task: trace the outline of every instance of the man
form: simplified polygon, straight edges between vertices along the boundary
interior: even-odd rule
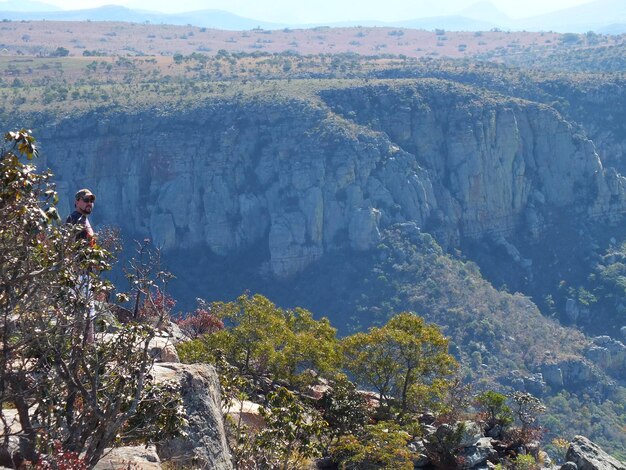
[[[75,195],[75,201],[74,203],[75,211],[70,214],[66,220],[67,225],[82,226],[82,230],[76,234],[76,240],[86,240],[90,246],[95,246],[95,234],[89,221],[88,216],[92,213],[94,204],[96,197],[89,189],[84,188],[78,191]],[[86,340],[89,344],[94,342],[94,326],[95,310],[93,294],[91,287],[89,270],[80,274],[79,281],[80,286],[76,294],[84,295],[87,300],[88,306],[88,314],[85,333]]]
[[[90,223],[88,217],[92,212],[96,197],[89,189],[84,188],[78,191],[75,196],[75,204],[74,202],[75,211],[70,214],[66,220],[66,224],[77,225],[82,225],[83,229],[77,234],[77,239],[83,239],[88,241],[91,246],[95,243],[94,232]]]

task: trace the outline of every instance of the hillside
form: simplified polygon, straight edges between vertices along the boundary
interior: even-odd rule
[[[131,55],[99,56],[121,50],[131,36],[121,29],[101,43],[112,47],[100,53],[95,43],[83,43],[88,55],[79,57],[68,36],[48,48],[64,57],[17,56],[16,45],[4,45],[1,122],[3,128],[30,127],[41,143],[43,163],[56,173],[64,212],[76,188],[88,186],[99,196],[93,222],[121,227],[126,240],[150,238],[162,247],[170,269],[180,278],[171,285],[182,310],[190,310],[196,297],[230,300],[246,290],[263,293],[281,305],[305,307],[331,318],[344,334],[386,321],[390,315],[409,308],[442,326],[454,343],[451,351],[462,361],[464,378],[480,387],[493,383],[502,390],[523,389],[541,396],[551,407],[546,423],[553,435],[585,433],[616,454],[624,456],[623,413],[625,370],[623,336],[623,252],[626,179],[611,166],[624,170],[623,76],[611,73],[556,73],[547,67],[535,68],[527,61],[516,67],[478,61],[348,54],[242,53],[238,42],[213,56],[177,48],[179,38],[155,42],[156,56],[144,56],[140,39]],[[179,34],[170,26],[125,25],[147,35]],[[302,33],[253,31],[240,34],[273,39]],[[305,32],[336,38],[366,29]],[[603,416],[602,423],[577,417],[580,408]],[[472,36],[495,45],[505,32]],[[29,24],[5,23],[12,37]],[[94,39],[116,25],[98,23]],[[34,35],[23,43],[39,48],[43,40]],[[404,36],[425,34],[435,41],[442,34],[407,31]],[[396,40],[387,30],[371,30]],[[193,31],[195,36],[224,33]],[[523,41],[537,41],[530,33]]]
[[[542,56],[561,50],[583,50],[623,44],[624,35],[581,34],[542,32],[517,32],[503,31],[461,32],[430,28],[424,29],[361,26],[332,28],[323,26],[306,29],[285,29],[275,30],[256,28],[240,31],[228,31],[201,27],[100,21],[3,21],[0,25],[0,50],[3,56],[46,56],[54,53],[59,46],[67,49],[69,57],[81,57],[86,55],[163,56],[198,53],[214,55],[220,50],[231,52],[260,52],[273,53],[290,52],[304,55],[321,53],[334,54],[350,53],[369,56],[387,54],[418,58],[425,57],[493,57],[496,61],[507,55],[515,56],[527,54]]]

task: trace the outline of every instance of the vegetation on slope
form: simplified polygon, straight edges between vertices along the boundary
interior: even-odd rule
[[[560,326],[557,322],[542,315],[529,297],[497,290],[483,278],[476,264],[444,253],[431,236],[408,224],[389,228],[376,249],[366,253],[335,253],[328,255],[288,281],[262,280],[253,264],[259,253],[244,254],[239,264],[231,258],[225,266],[219,258],[204,259],[202,263],[212,267],[208,275],[197,272],[181,273],[179,281],[195,283],[209,298],[227,299],[246,289],[269,296],[281,305],[303,306],[319,316],[324,315],[346,335],[384,324],[397,313],[407,310],[417,312],[427,321],[436,324],[451,341],[450,351],[460,363],[460,374],[465,383],[472,383],[477,390],[510,391],[519,386],[532,388],[534,375],[546,365],[564,363],[589,364],[582,356],[589,341],[577,330]],[[620,430],[626,425],[626,411],[623,406],[625,391],[596,367],[590,365],[593,378],[588,382],[560,386],[551,385],[535,390],[549,406],[542,422],[547,427],[549,439],[559,436],[569,438],[584,431],[592,439],[618,455],[623,455],[626,443]],[[597,412],[603,419],[592,423],[576,411],[576,407]]]
[[[425,459],[442,467],[461,466],[465,461],[464,442],[476,440],[485,433],[500,442],[501,456],[493,451],[490,459],[508,467],[524,457],[533,465],[546,456],[537,449],[531,450],[531,442],[542,434],[535,420],[545,409],[538,399],[529,394],[517,392],[508,397],[492,391],[474,395],[453,376],[457,363],[447,352],[448,342],[436,326],[427,324],[416,314],[405,312],[392,317],[383,325],[338,340],[327,319],[313,320],[310,312],[300,308],[282,310],[262,295],[241,295],[235,302],[204,304],[202,309],[180,321],[182,329],[193,332],[194,339],[176,345],[182,361],[189,362],[207,362],[215,364],[219,369],[231,426],[231,444],[236,468],[304,468],[308,459],[321,456],[343,468],[413,468],[413,462]],[[264,423],[244,422],[243,399],[256,400]],[[364,386],[377,393],[358,392],[356,385]],[[343,372],[355,379],[352,383]]]

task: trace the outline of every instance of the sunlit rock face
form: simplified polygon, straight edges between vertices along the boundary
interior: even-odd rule
[[[505,237],[522,229],[538,236],[550,222],[550,213],[569,208],[589,217],[618,217],[625,208],[624,177],[604,169],[591,141],[549,107],[488,94],[440,80],[409,80],[319,91],[316,99],[221,99],[187,110],[168,113],[156,110],[127,113],[88,113],[78,117],[54,118],[35,127],[47,164],[58,176],[60,193],[66,203],[77,188],[90,187],[98,196],[93,218],[98,224],[116,224],[136,236],[151,238],[166,251],[176,248],[206,250],[219,255],[230,255],[257,245],[266,247],[270,271],[281,278],[297,273],[329,251],[345,247],[364,251],[377,244],[381,230],[393,223],[411,221],[449,245],[490,233]]]

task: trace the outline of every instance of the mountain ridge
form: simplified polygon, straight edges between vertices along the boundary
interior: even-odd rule
[[[141,23],[147,21],[157,23],[182,25],[187,24],[203,27],[233,30],[244,30],[259,27],[269,30],[287,28],[311,28],[323,26],[374,26],[405,27],[429,29],[440,28],[461,31],[483,31],[495,28],[512,30],[553,31],[564,32],[611,31],[617,34],[624,32],[621,25],[626,21],[626,7],[616,0],[596,0],[589,3],[563,9],[556,12],[520,19],[510,19],[489,2],[480,2],[452,13],[430,15],[426,13],[411,19],[400,21],[382,21],[365,19],[350,21],[332,21],[305,23],[263,21],[245,17],[222,10],[200,10],[171,14],[118,6],[121,10],[116,10],[108,6],[90,9],[41,11],[47,4],[36,2],[29,3],[28,11],[20,11],[20,5],[9,1],[0,4],[0,14],[4,19],[21,20],[73,20],[112,21],[121,20]],[[120,11],[125,11],[126,18],[118,16]]]

